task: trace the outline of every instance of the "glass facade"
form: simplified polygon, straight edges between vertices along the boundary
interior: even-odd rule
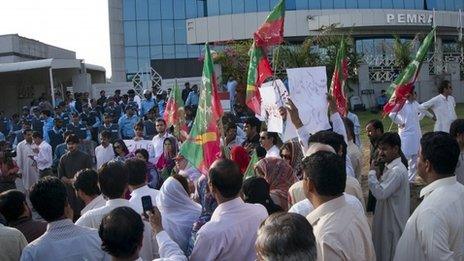
[[[176,61],[197,59],[200,55],[201,45],[187,45],[186,19],[210,16],[244,13],[270,11],[280,0],[123,0],[123,20],[125,52],[125,62],[126,74],[133,74],[149,67],[155,61],[163,60]],[[375,9],[379,8],[388,9],[446,10],[453,11],[464,9],[464,0],[286,0],[286,10],[315,9]],[[389,54],[392,39],[361,39],[356,41],[356,48],[358,52],[367,54],[382,53]]]

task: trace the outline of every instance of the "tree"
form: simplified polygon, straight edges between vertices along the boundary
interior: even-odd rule
[[[396,35],[394,35],[393,52],[395,59],[395,65],[401,69],[399,70],[402,70],[406,68],[411,61],[411,57],[414,46],[414,41],[403,41]]]

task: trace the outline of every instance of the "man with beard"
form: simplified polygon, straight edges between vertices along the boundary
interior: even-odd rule
[[[369,121],[366,125],[366,132],[371,144],[370,149],[370,166],[376,166],[378,169],[378,175],[381,176],[385,167],[384,163],[380,160],[378,148],[378,139],[382,136],[384,132],[383,124],[379,119],[374,119]],[[376,202],[375,198],[369,190],[368,201],[366,207],[366,212],[375,212],[375,206]]]

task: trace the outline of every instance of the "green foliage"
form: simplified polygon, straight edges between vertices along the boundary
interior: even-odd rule
[[[412,57],[411,56],[413,52],[414,45],[414,41],[401,41],[401,39],[396,35],[394,35],[393,51],[395,58],[395,65],[399,67],[402,70],[407,67],[408,64],[412,61]]]
[[[252,44],[252,40],[246,40],[244,41],[236,41],[223,46],[222,51],[218,51],[213,57],[214,62],[220,64],[222,68],[222,81],[226,82],[228,77],[232,75],[236,80],[239,83],[245,84],[247,79],[247,75],[249,59],[248,53],[250,48]]]

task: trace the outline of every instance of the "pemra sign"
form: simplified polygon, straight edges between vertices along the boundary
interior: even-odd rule
[[[408,24],[431,24],[433,20],[433,14],[417,14],[411,13],[405,14],[400,13],[396,14],[386,14],[387,23]]]

